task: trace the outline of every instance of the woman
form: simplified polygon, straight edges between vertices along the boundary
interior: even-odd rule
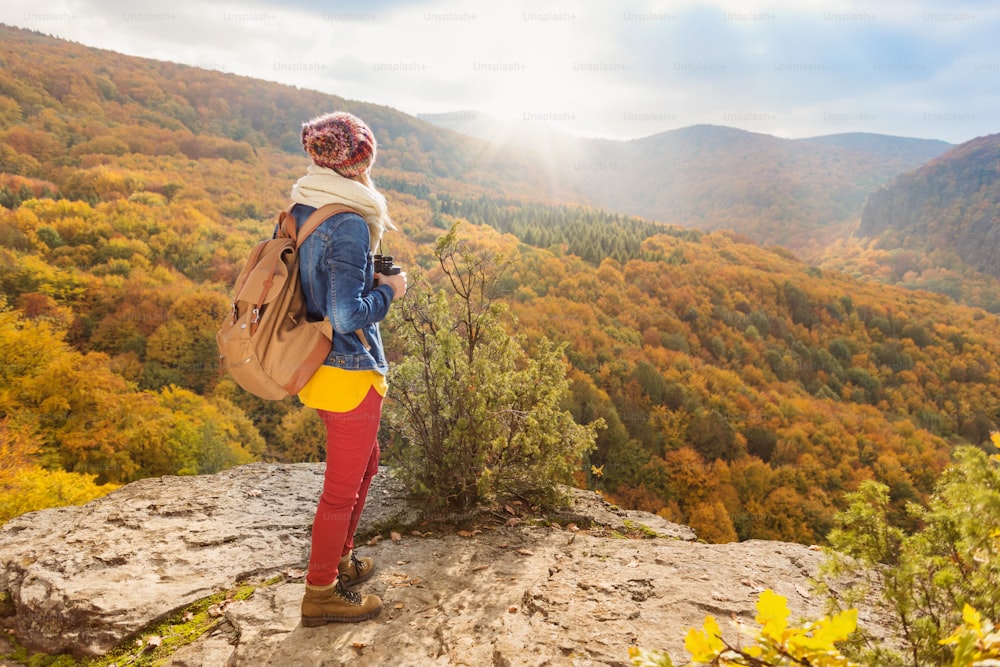
[[[318,116],[302,126],[302,144],[314,163],[292,189],[293,213],[300,227],[315,209],[330,203],[343,204],[358,212],[337,213],[326,220],[302,244],[299,257],[300,275],[310,317],[319,320],[327,317],[334,327],[332,351],[325,362],[298,395],[304,405],[316,409],[326,426],[327,448],[325,479],[313,526],[311,550],[302,609],[302,625],[314,626],[332,622],[353,622],[375,617],[382,609],[378,595],[362,595],[350,589],[371,577],[376,566],[371,558],[358,558],[354,553],[354,535],[379,458],[378,432],[383,398],[386,392],[386,363],[378,324],[386,315],[391,302],[404,296],[407,285],[405,273],[387,276],[373,273],[373,253],[386,229],[393,229],[384,197],[373,187],[370,172],[376,153],[376,142],[367,124],[346,111]]]

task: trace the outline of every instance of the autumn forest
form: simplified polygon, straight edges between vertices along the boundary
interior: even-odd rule
[[[368,120],[381,144],[375,175],[401,231],[385,237],[386,249],[415,276],[431,274],[433,240],[462,219],[462,233],[481,253],[516,252],[519,259],[505,281],[510,326],[531,345],[544,338],[564,343],[571,389],[565,404],[580,424],[604,418],[596,449],[579,462],[575,482],[627,507],[648,510],[693,527],[706,542],[760,539],[821,543],[845,494],[870,478],[887,484],[902,526],[907,502],[925,500],[956,445],[971,443],[993,452],[990,435],[1000,424],[1000,319],[990,306],[999,291],[988,267],[942,262],[925,247],[892,248],[884,235],[898,230],[900,222],[878,226],[881,245],[847,237],[803,257],[784,247],[759,245],[746,230],[727,231],[721,222],[697,229],[611,210],[571,188],[548,188],[551,178],[523,157],[486,149],[485,143],[382,107],[216,72],[118,55],[12,28],[0,30],[0,522],[32,509],[86,501],[131,481],[150,476],[209,473],[252,461],[317,461],[322,457],[319,420],[293,399],[270,403],[253,398],[219,373],[214,334],[229,308],[228,291],[252,244],[267,236],[292,184],[308,164],[296,141],[302,120],[341,107]],[[928,291],[932,277],[973,276],[975,289]],[[914,265],[888,280],[877,259],[889,266],[905,252]],[[860,222],[861,200],[843,214]],[[384,328],[387,350],[393,350],[391,327]],[[391,445],[382,460],[393,465]]]

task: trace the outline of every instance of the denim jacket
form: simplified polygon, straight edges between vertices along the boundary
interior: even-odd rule
[[[339,213],[325,220],[302,244],[299,251],[299,273],[310,319],[316,321],[328,318],[332,325],[334,333],[332,348],[325,365],[351,370],[376,370],[384,375],[388,370],[378,324],[386,315],[393,297],[393,290],[387,285],[373,286],[374,278],[373,256],[367,223],[360,215],[353,213]],[[292,210],[299,229],[315,208],[297,203]]]

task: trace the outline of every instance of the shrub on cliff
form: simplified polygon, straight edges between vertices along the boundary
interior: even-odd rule
[[[437,240],[433,253],[440,269],[440,283],[451,289],[437,288],[428,280],[415,278],[406,298],[398,304],[390,322],[394,343],[405,359],[392,368],[386,418],[388,425],[401,436],[402,473],[414,491],[432,505],[464,509],[500,495],[517,494],[547,505],[556,501],[558,484],[570,481],[572,471],[594,444],[601,419],[588,425],[578,425],[561,405],[568,388],[562,349],[542,339],[529,355],[523,339],[509,333],[505,326],[506,308],[499,300],[506,271],[514,256],[490,249],[476,250],[458,239],[457,224]]]
[[[862,573],[861,581],[848,591],[848,604],[873,591],[880,591],[881,601],[893,624],[893,631],[904,640],[903,651],[894,651],[863,632],[856,648],[857,656],[869,665],[895,665],[970,664],[961,660],[968,645],[947,639],[959,637],[962,633],[953,634],[954,628],[983,628],[971,617],[1000,620],[1000,495],[1000,456],[989,456],[979,448],[966,446],[955,449],[954,462],[943,474],[927,507],[911,504],[908,510],[921,527],[910,535],[893,526],[889,519],[891,490],[882,484],[867,482],[849,497],[849,507],[837,517],[838,526],[829,536],[831,551],[826,576],[833,577],[846,573]],[[993,433],[993,442],[1000,447],[1000,434]]]

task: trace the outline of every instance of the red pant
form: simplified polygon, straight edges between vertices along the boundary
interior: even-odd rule
[[[327,451],[324,484],[313,525],[311,553],[308,568],[307,582],[312,585],[323,586],[333,583],[337,577],[340,558],[349,554],[354,545],[354,536],[365,502],[372,478],[378,470],[380,451],[377,439],[383,397],[373,388],[359,406],[350,412],[336,412],[316,411],[325,423],[327,432]]]

